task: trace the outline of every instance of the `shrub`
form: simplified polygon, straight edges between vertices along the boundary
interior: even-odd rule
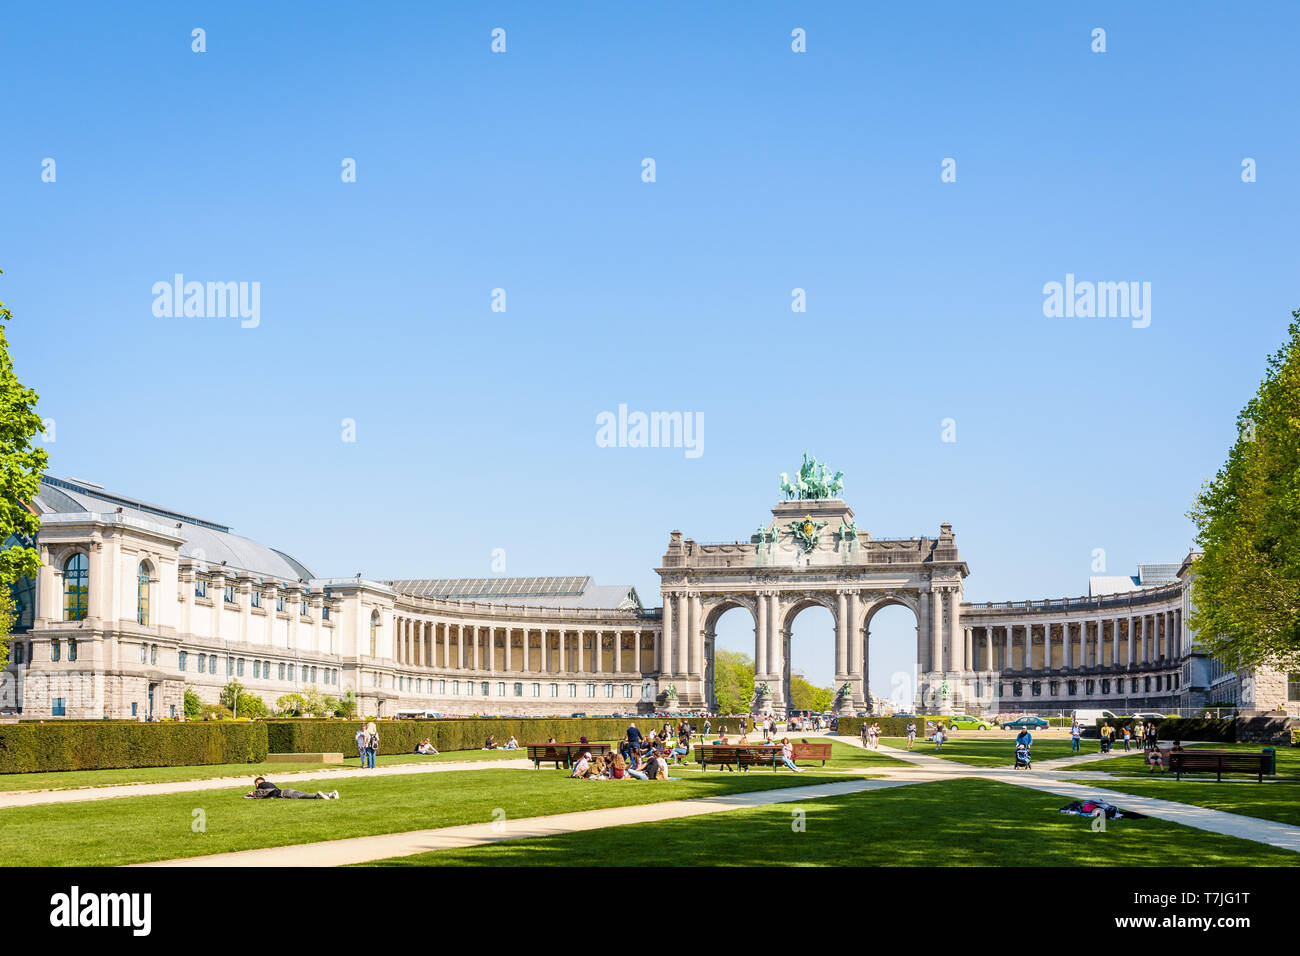
[[[187,686],[184,691],[183,704],[183,710],[185,715],[188,720],[196,720],[201,718],[203,710],[203,704],[197,692],[191,687]]]
[[[0,725],[0,773],[4,773],[262,762],[268,753],[266,724],[238,722],[152,723],[96,721],[59,721],[55,722]]]
[[[276,700],[276,710],[280,716],[299,716],[305,712],[305,698],[299,693],[290,693],[282,696]]]

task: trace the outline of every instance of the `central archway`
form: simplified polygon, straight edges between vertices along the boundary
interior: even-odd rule
[[[781,676],[781,695],[786,704],[788,710],[795,707],[792,685],[794,674],[793,647],[796,630],[796,619],[800,620],[801,639],[806,642],[815,641],[818,634],[830,634],[832,645],[837,632],[836,613],[832,600],[819,594],[815,594],[803,598],[792,604],[786,609],[781,627],[783,670]],[[836,688],[832,681],[832,695]]]

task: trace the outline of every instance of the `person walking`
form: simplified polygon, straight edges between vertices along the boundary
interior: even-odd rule
[[[379,746],[379,737],[376,725],[372,720],[366,724],[365,731],[366,735],[363,762],[363,768],[374,769],[376,765],[375,759]]]
[[[355,738],[362,769],[366,769],[366,728],[364,722],[358,729]]]
[[[868,721],[864,720],[860,730],[861,741],[864,748],[870,746],[870,725]]]
[[[916,724],[914,720],[909,720],[906,729],[907,742],[906,747],[907,751],[912,751],[916,735]]]
[[[1131,727],[1128,724],[1123,729],[1123,748],[1124,752],[1129,752],[1131,748],[1130,748],[1132,733]]]
[[[1079,722],[1076,720],[1072,723],[1071,730],[1072,753],[1076,754],[1080,752],[1080,748],[1082,728]]]

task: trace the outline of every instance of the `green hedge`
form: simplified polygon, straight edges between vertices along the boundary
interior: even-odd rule
[[[862,724],[866,722],[879,724],[882,737],[905,737],[907,723],[915,723],[918,737],[927,736],[927,723],[935,718],[921,715],[915,718],[891,717],[873,718],[842,717],[838,720],[837,731],[840,736],[851,737],[860,737]]]
[[[1182,740],[1229,743],[1236,743],[1235,721],[1230,718],[1183,718],[1171,717],[1156,721],[1158,738],[1162,740]],[[1140,738],[1140,728],[1150,721],[1139,721],[1132,717],[1120,715],[1113,719],[1098,718],[1092,728],[1085,727],[1085,736],[1094,739],[1098,736],[1101,725],[1107,722],[1116,732],[1115,739],[1122,739],[1122,727],[1131,726],[1134,741]]]
[[[481,749],[488,734],[494,735],[498,745],[504,745],[512,733],[522,747],[532,743],[545,743],[550,736],[561,742],[574,742],[584,735],[592,742],[616,742],[622,739],[630,723],[635,722],[644,734],[663,727],[665,718],[464,718],[433,720],[406,719],[377,721],[381,754],[409,754],[427,737],[439,751],[473,750]],[[363,721],[294,719],[265,721],[270,753],[341,752],[348,756],[356,754],[355,736]],[[712,733],[737,731],[743,718],[709,718]],[[684,718],[703,733],[704,717]],[[668,720],[674,727],[678,721]]]
[[[0,773],[11,773],[166,766],[181,766],[263,762],[268,752],[267,725],[252,722],[139,723],[55,721],[41,724],[29,723],[0,725]]]

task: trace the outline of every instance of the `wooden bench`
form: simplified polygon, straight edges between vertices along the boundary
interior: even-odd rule
[[[606,743],[565,743],[526,745],[528,759],[533,760],[536,769],[540,769],[540,762],[554,762],[558,770],[563,763],[564,769],[570,769],[575,761],[584,753],[590,752],[593,758],[600,757],[611,751],[611,745]]]
[[[775,767],[780,758],[780,748],[745,745],[723,745],[701,744],[695,747],[696,760],[700,763],[702,771],[707,770],[708,764],[733,766],[737,768],[760,765]]]
[[[830,743],[796,743],[791,745],[793,749],[792,758],[797,765],[801,760],[820,760],[823,768],[827,760],[831,759],[832,753],[832,747]]]
[[[1216,750],[1185,750],[1177,752],[1162,749],[1162,754],[1169,768],[1176,772],[1176,779],[1181,779],[1182,772],[1216,772],[1216,780],[1221,781],[1223,773],[1240,773],[1255,774],[1261,784],[1264,773],[1275,773],[1274,754],[1266,753],[1250,753]]]

